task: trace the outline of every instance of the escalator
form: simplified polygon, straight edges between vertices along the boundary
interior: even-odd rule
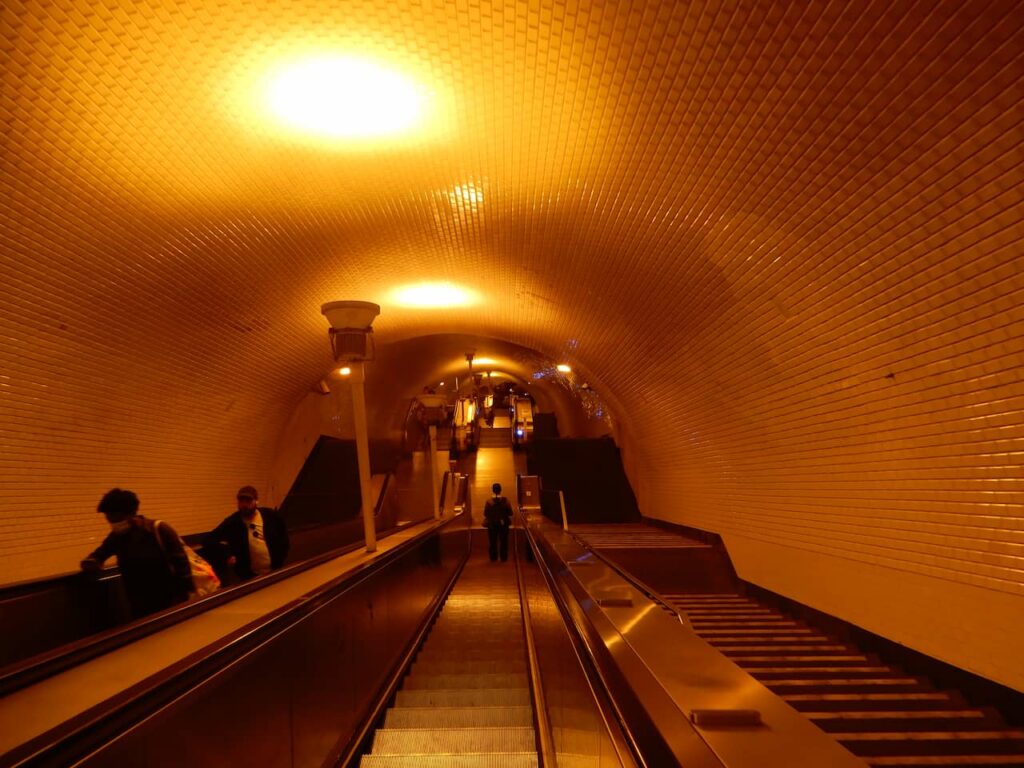
[[[538,759],[519,595],[512,563],[490,563],[482,547],[476,547],[420,650],[374,737],[370,753],[363,756],[360,765],[367,768],[456,767],[497,766],[504,768],[536,768]]]

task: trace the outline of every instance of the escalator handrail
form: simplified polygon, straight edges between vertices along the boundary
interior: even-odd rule
[[[689,626],[687,617],[672,605],[658,592],[644,582],[627,571],[592,547],[573,532],[571,528],[567,532],[581,547],[585,549],[651,600],[657,603],[666,611],[672,615],[684,626]]]
[[[557,587],[558,582],[529,527],[527,513],[520,507],[519,512],[520,524],[543,578],[563,620],[575,654],[594,694],[594,698],[620,761],[624,765],[647,766],[639,740],[615,702],[610,683],[603,672],[588,638],[574,628],[565,598]],[[604,693],[604,698],[595,695],[599,689]],[[612,721],[618,726],[613,728]]]
[[[285,566],[269,574],[215,592],[202,598],[175,606],[157,613],[33,656],[0,669],[0,696],[4,696],[159,631],[241,597],[356,550],[365,545],[361,542],[356,542],[291,565]]]
[[[283,567],[271,573],[215,592],[209,595],[80,639],[12,663],[0,668],[0,697],[4,696],[135,641],[230,601],[241,597],[356,550],[363,546],[363,542],[355,542]],[[375,517],[379,515],[393,474],[387,472],[375,508]],[[116,568],[104,569],[104,575],[119,572]],[[54,581],[72,576],[48,577]]]
[[[385,568],[428,537],[440,533],[441,529],[458,521],[458,516],[442,521],[433,521],[423,532],[301,596],[131,687],[114,697],[98,704],[66,722],[34,738],[3,756],[12,766],[33,764],[41,758],[46,763],[47,757],[78,750],[94,748],[112,738],[111,730],[120,728],[113,735],[122,732],[171,701],[179,699],[234,662],[306,618],[325,603],[338,597],[375,573]]]

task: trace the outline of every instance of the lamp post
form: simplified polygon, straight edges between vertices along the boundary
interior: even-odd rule
[[[376,548],[376,537],[374,515],[374,501],[372,496],[364,386],[365,378],[364,362],[368,359],[367,343],[374,319],[380,314],[380,306],[369,302],[353,301],[335,301],[322,305],[321,311],[330,323],[329,336],[335,361],[347,363],[351,369],[350,381],[351,387],[364,534],[367,552],[374,552]]]

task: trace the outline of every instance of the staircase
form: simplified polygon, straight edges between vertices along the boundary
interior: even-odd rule
[[[927,679],[904,674],[851,646],[739,594],[667,594],[662,597],[687,616],[695,632],[871,766],[943,766],[947,768],[1024,767],[1024,731],[1007,728],[995,711],[970,707],[958,692],[936,691]]]
[[[519,599],[513,563],[489,563],[484,547],[477,546],[416,658],[380,728],[375,733],[371,752],[363,756],[360,765],[365,768],[538,768],[538,761]]]

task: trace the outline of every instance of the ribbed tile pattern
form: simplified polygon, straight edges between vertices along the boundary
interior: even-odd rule
[[[326,399],[309,393],[331,367],[319,304],[338,297],[379,301],[378,346],[402,342],[403,355],[373,372],[371,414],[382,436],[393,436],[399,397],[462,359],[409,367],[432,333],[464,334],[482,357],[490,337],[537,351],[508,365],[528,381],[576,391],[600,424],[610,414],[644,513],[720,532],[735,549],[737,569],[769,588],[1020,688],[1024,681],[1014,646],[1024,592],[1021,440],[1024,435],[1024,272],[1022,268],[1024,23],[1016,0],[714,3],[445,3],[303,0],[87,4],[29,1],[4,4],[0,20],[0,102],[4,141],[0,167],[0,582],[69,571],[104,532],[93,510],[100,493],[117,484],[140,491],[144,511],[189,532],[207,529],[231,508],[231,492],[244,482],[267,486],[278,501],[315,436],[350,428],[344,385]],[[365,56],[416,80],[433,110],[429,128],[396,142],[354,145],[297,136],[269,118],[261,89],[274,66],[315,52]],[[430,279],[475,290],[479,302],[438,312],[399,307],[391,290]],[[544,359],[572,364],[568,376],[537,368]]]

